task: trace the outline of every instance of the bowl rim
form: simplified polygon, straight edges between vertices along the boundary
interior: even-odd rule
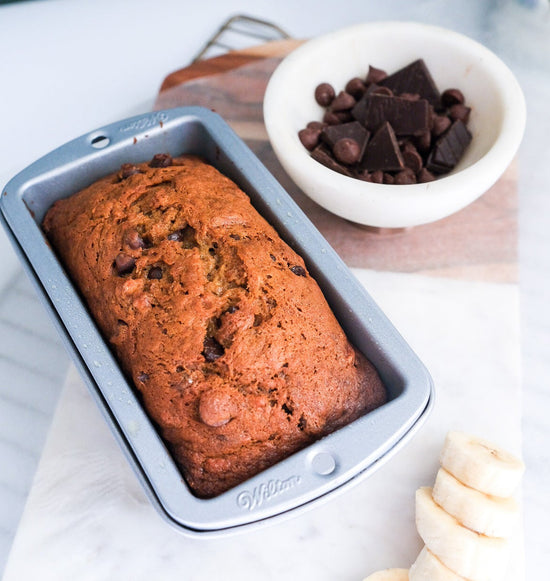
[[[491,50],[477,41],[458,32],[438,26],[410,21],[380,21],[355,24],[308,40],[285,57],[271,76],[266,89],[263,106],[264,121],[271,144],[280,162],[293,179],[308,172],[308,178],[318,190],[323,184],[336,183],[342,188],[340,195],[358,203],[363,192],[368,192],[372,198],[383,196],[399,202],[414,194],[416,201],[430,204],[437,202],[438,207],[456,198],[455,208],[440,215],[419,221],[413,218],[410,224],[403,218],[399,220],[399,224],[377,223],[361,219],[357,212],[339,211],[338,203],[330,203],[319,192],[305,191],[308,196],[332,212],[356,222],[377,226],[397,227],[432,221],[465,207],[490,188],[497,180],[512,161],[517,152],[525,130],[526,116],[525,100],[521,87],[509,67]],[[389,30],[394,34],[401,30],[421,34],[427,38],[438,39],[455,50],[476,55],[476,65],[488,73],[501,96],[503,112],[499,131],[489,149],[469,166],[425,184],[412,184],[389,188],[387,184],[377,184],[366,182],[337,173],[312,159],[308,152],[299,141],[295,130],[288,135],[290,121],[285,120],[280,113],[286,97],[289,78],[297,74],[303,61],[328,44],[344,42],[351,37],[367,34],[375,34],[382,38]],[[482,190],[476,196],[465,191],[464,184],[474,181],[478,184],[476,190]]]

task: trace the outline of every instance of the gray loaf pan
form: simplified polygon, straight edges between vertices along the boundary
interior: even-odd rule
[[[5,188],[0,202],[1,220],[90,391],[153,504],[166,519],[182,531],[203,537],[245,529],[301,511],[363,480],[409,440],[423,422],[433,402],[433,385],[427,370],[355,277],[282,187],[220,117],[205,108],[185,107],[146,114],[106,126],[72,141],[45,156],[14,177]],[[317,280],[347,336],[375,365],[387,389],[389,402],[349,425],[303,449],[238,486],[214,498],[205,500],[193,495],[141,405],[135,393],[40,228],[43,217],[54,201],[72,195],[101,177],[118,170],[122,163],[148,161],[157,153],[169,153],[173,156],[189,153],[200,155],[239,185],[249,195],[255,208],[274,226],[284,240],[303,257],[312,276]]]

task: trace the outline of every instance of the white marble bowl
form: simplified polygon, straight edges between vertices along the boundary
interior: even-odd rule
[[[328,210],[344,218],[365,225],[388,228],[408,227],[434,221],[460,210],[488,190],[499,178],[515,156],[523,135],[525,124],[525,104],[522,91],[512,72],[497,56],[479,43],[452,31],[424,24],[405,22],[375,22],[358,25],[319,37],[305,43],[284,59],[271,78],[264,98],[264,118],[270,141],[279,161],[293,180],[309,197]],[[369,183],[339,174],[314,160],[298,139],[298,132],[311,120],[321,120],[324,111],[314,100],[314,88],[321,82],[330,82],[338,93],[353,76],[364,77],[370,65],[393,72],[419,58],[423,58],[439,89],[460,88],[472,110],[468,126],[474,138],[461,160],[452,172],[430,183],[406,185],[389,185]]]

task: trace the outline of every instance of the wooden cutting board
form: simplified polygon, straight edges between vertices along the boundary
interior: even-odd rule
[[[398,272],[413,272],[460,279],[499,282],[517,282],[517,183],[515,163],[511,166],[498,182],[480,198],[458,213],[433,223],[401,230],[375,229],[363,227],[331,214],[306,196],[292,181],[280,165],[269,143],[263,122],[262,109],[263,96],[270,76],[281,60],[301,43],[296,40],[283,40],[243,50],[230,52],[218,57],[194,63],[171,74],[164,80],[154,107],[156,110],[186,105],[199,105],[212,109],[221,115],[246,142],[293,198],[349,266]]]

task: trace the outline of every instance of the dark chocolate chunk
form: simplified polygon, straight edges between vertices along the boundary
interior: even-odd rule
[[[335,91],[333,87],[328,83],[320,83],[316,88],[314,94],[315,99],[318,104],[323,107],[326,107],[330,105],[335,96]]]
[[[213,337],[206,336],[203,343],[203,350],[202,354],[207,362],[212,362],[216,360],[223,355],[225,351],[222,345]]]
[[[345,137],[336,142],[333,148],[333,153],[336,159],[342,163],[349,165],[357,163],[361,156],[361,149],[358,143],[353,139]]]
[[[444,107],[450,107],[456,104],[464,104],[465,99],[463,93],[458,89],[452,88],[444,91],[441,96],[441,102]]]
[[[365,117],[369,101],[368,100],[369,92],[368,94],[368,90],[363,97],[358,101],[351,111],[352,117],[363,125],[363,121]]]
[[[381,171],[399,171],[405,168],[404,161],[392,127],[388,122],[385,122],[374,135],[368,144],[360,167],[369,171],[383,170]]]
[[[326,148],[324,145],[320,145],[311,152],[311,157],[320,163],[332,170],[351,177],[352,175],[348,168],[341,164],[336,160],[333,157],[330,152]]]
[[[366,78],[366,83],[371,83],[378,84],[387,77],[386,71],[377,68],[369,65],[369,69]]]
[[[426,164],[426,168],[433,173],[446,173],[455,167],[472,139],[472,135],[461,120],[457,120],[451,126],[448,131],[437,140],[433,149],[429,156]]]
[[[331,104],[331,111],[336,112],[345,111],[350,109],[356,104],[356,100],[352,95],[342,90],[334,99]]]
[[[381,80],[378,84],[388,87],[396,94],[407,93],[418,94],[434,106],[439,106],[440,102],[440,93],[430,73],[422,59],[419,59]]]
[[[122,275],[128,274],[133,271],[136,262],[134,258],[124,253],[119,253],[115,259],[115,268],[119,276],[124,276]]]
[[[416,101],[420,99],[420,95],[417,93],[403,93],[399,95],[400,98],[412,101]]]
[[[173,163],[172,157],[168,154],[160,153],[162,154],[156,154],[153,158],[149,164],[150,167],[155,168],[162,168],[171,166]]]
[[[314,149],[319,143],[321,129],[306,128],[299,131],[298,134],[299,139],[303,146],[310,151]]]
[[[360,123],[361,121],[368,131],[376,131],[385,121],[390,123],[396,135],[404,136],[413,135],[420,135],[429,130],[429,110],[428,103],[424,98],[417,101],[411,101],[397,97],[388,97],[374,94],[365,97],[366,105],[363,119],[356,118]],[[352,112],[354,116],[358,113],[355,107]]]

